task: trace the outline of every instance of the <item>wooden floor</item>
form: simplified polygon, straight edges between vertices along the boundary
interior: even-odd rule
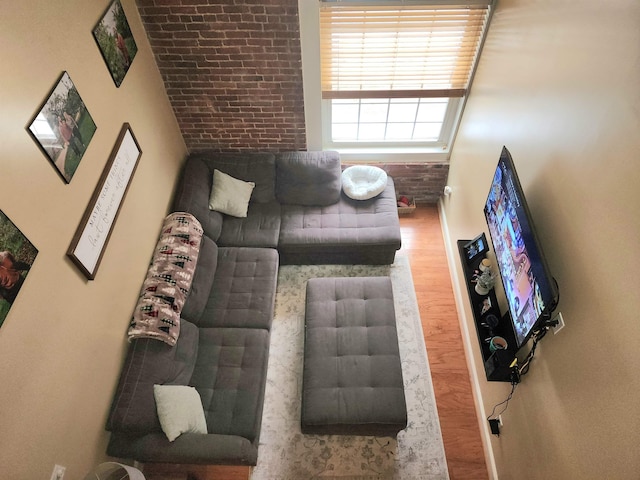
[[[420,311],[449,472],[450,480],[482,480],[488,477],[473,400],[469,375],[466,363],[438,212],[436,206],[419,206],[414,213],[400,217],[403,245],[400,253],[409,257]],[[249,475],[249,467],[237,467],[195,466],[189,469],[192,478],[200,480],[246,480]],[[174,480],[187,478],[184,469],[169,465],[149,465],[145,470],[148,479]]]
[[[460,331],[437,206],[419,206],[415,212],[400,218],[403,245],[400,253],[409,257],[423,328],[448,466],[451,480],[468,479],[478,480],[487,479],[488,475],[475,411],[470,380]]]

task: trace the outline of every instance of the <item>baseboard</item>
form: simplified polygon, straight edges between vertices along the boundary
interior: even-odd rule
[[[498,475],[491,443],[491,434],[485,419],[485,411],[480,388],[480,379],[484,380],[484,371],[480,377],[473,359],[473,352],[472,345],[477,342],[476,333],[469,331],[465,310],[468,297],[461,287],[462,283],[458,274],[458,251],[452,247],[455,243],[450,236],[446,214],[441,198],[438,202],[438,209],[448,264],[461,331],[466,360],[470,375],[475,408],[481,436],[485,458],[490,479],[498,480]]]

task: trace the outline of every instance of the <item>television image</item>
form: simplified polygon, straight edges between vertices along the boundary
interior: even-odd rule
[[[556,308],[559,296],[557,284],[551,274],[536,234],[532,218],[511,156],[507,148],[503,147],[484,208],[484,212],[503,285],[516,341],[516,349],[520,349],[529,339],[534,329],[545,320],[550,319],[552,311]]]

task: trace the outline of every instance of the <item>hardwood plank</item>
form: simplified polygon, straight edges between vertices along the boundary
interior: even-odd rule
[[[474,404],[470,381],[446,256],[437,206],[420,206],[411,215],[401,216],[400,221],[403,245],[400,253],[409,257],[425,339],[449,472],[451,480],[476,480],[489,479]]]

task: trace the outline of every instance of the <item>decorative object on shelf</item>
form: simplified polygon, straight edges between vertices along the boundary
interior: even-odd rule
[[[108,241],[142,152],[134,136],[129,124],[125,123],[122,128],[112,152],[69,248],[67,254],[90,281],[94,279]]]
[[[486,295],[495,285],[496,276],[489,269],[483,271],[475,273],[472,280],[475,284],[475,292],[481,295]]]
[[[480,306],[480,314],[483,315],[488,312],[491,309],[492,305],[491,300],[489,297],[485,297],[487,298],[484,298]]]
[[[118,88],[124,79],[137,52],[137,46],[129,26],[125,13],[119,0],[114,0],[110,5],[100,21],[93,30],[93,34],[113,79],[114,82]]]
[[[68,73],[64,71],[61,76],[31,123],[28,129],[32,136],[53,164],[66,183],[70,182],[97,128]]]
[[[482,256],[488,251],[488,243],[485,236],[484,231],[474,239],[468,242],[462,247],[464,252],[465,258],[468,265],[474,262]]]
[[[480,326],[487,329],[487,338],[485,338],[485,342],[489,343],[492,337],[496,336],[494,332],[499,324],[499,320],[497,316],[493,314],[488,314],[480,324]]]
[[[497,316],[489,313],[481,324],[481,326],[487,327],[491,330],[495,329],[498,325],[499,324],[499,320]]]
[[[490,271],[491,267],[491,262],[488,258],[484,258],[480,263],[478,267],[478,269],[482,272]]]
[[[498,350],[505,350],[508,348],[508,344],[506,340],[502,337],[498,336],[495,336],[490,339],[489,346],[490,352],[494,352]]]
[[[38,251],[26,237],[4,213],[0,210],[0,325],[1,327],[29,272],[32,265],[37,255]]]

